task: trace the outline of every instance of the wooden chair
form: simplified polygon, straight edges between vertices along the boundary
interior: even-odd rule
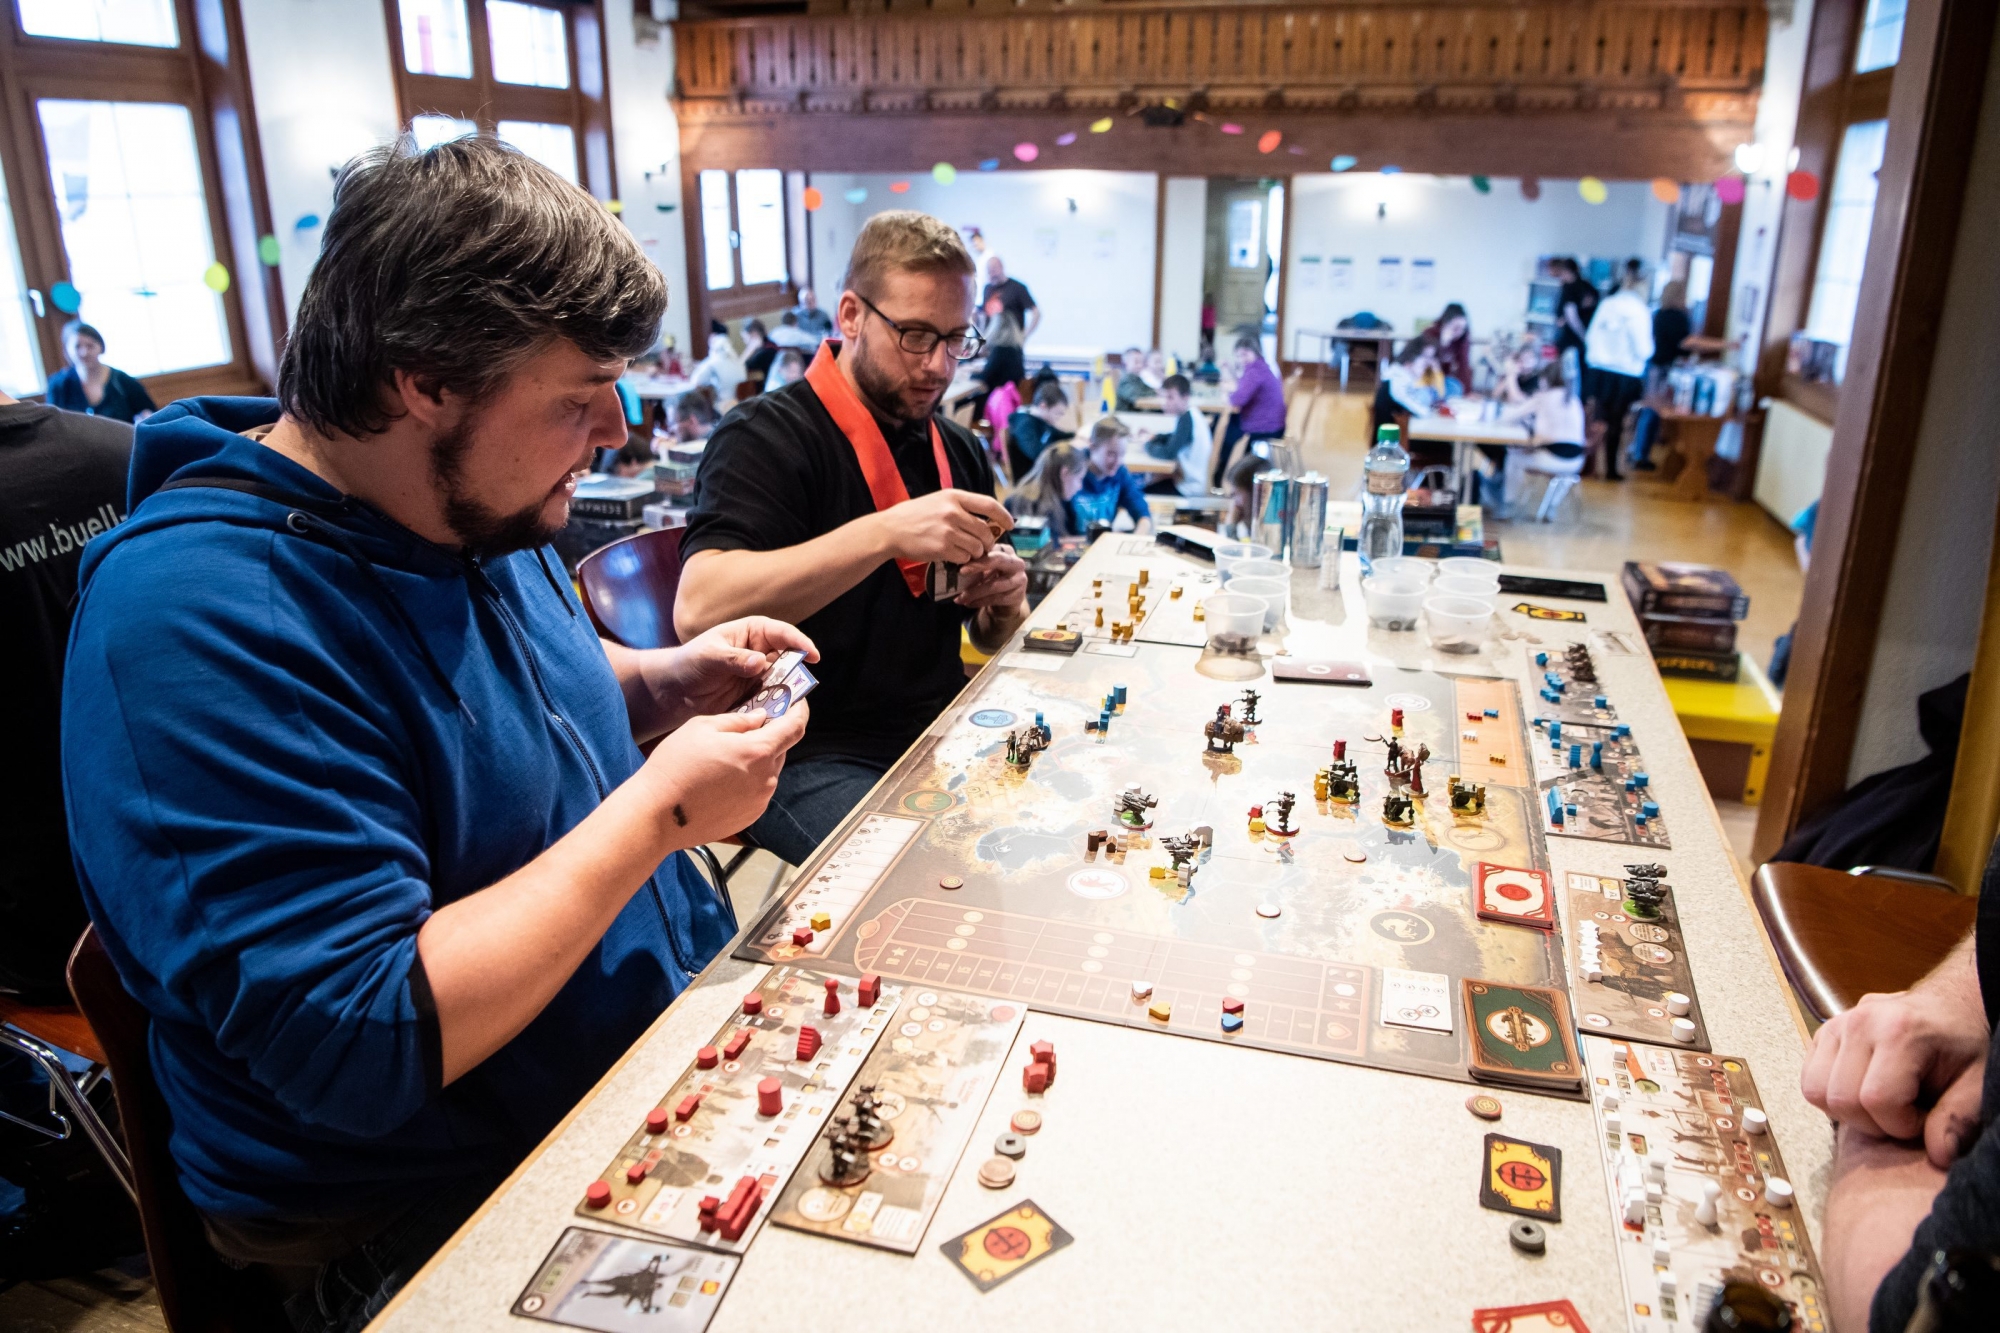
[[[86,929],[71,957],[67,970],[71,991],[110,1068],[148,1255],[160,1303],[168,1328],[186,1333],[253,1333],[289,1327],[275,1291],[259,1270],[234,1267],[208,1244],[201,1217],[181,1188],[169,1147],[173,1120],[152,1073],[148,1044],[150,1016],[124,988],[93,929]]]
[[[0,1045],[16,1050],[38,1066],[51,1085],[48,1126],[0,1111],[0,1115],[37,1134],[61,1141],[80,1129],[108,1164],[121,1186],[136,1200],[138,1196],[131,1165],[123,1146],[89,1100],[91,1090],[106,1073],[106,1054],[85,1015],[76,1007],[31,1005],[0,996]],[[91,1068],[80,1078],[61,1059],[58,1052],[68,1052],[88,1060]]]
[[[762,393],[764,381],[760,378],[750,378],[742,381],[737,385],[734,394],[735,400],[740,404]]]
[[[1787,977],[1807,1011],[1822,1022],[1850,1009],[1866,993],[1903,991],[1937,966],[1972,927],[1978,899],[1955,892],[1944,880],[1894,869],[1862,867],[1850,872],[1803,864],[1772,862],[1759,867],[1753,880],[1753,897]]]

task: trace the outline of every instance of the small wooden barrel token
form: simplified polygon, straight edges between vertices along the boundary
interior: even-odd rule
[[[1031,1109],[1025,1109],[1015,1112],[1010,1120],[1010,1127],[1015,1133],[1026,1136],[1036,1134],[1042,1126],[1043,1118],[1040,1113]]]
[[[964,880],[957,876],[944,876],[939,881],[939,887],[948,890],[956,890],[963,887]]]
[[[1503,1111],[1502,1105],[1497,1098],[1489,1094],[1480,1093],[1468,1097],[1464,1103],[1467,1110],[1477,1117],[1489,1121],[1496,1121],[1501,1118]]]
[[[992,1189],[1003,1189],[1012,1185],[1016,1174],[1014,1164],[1006,1158],[996,1156],[983,1163],[978,1169],[977,1175],[980,1185]]]

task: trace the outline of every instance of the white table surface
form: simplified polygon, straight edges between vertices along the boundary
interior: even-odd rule
[[[1031,1012],[918,1254],[909,1258],[766,1225],[750,1248],[712,1327],[716,1330],[906,1330],[1192,1329],[1465,1330],[1472,1309],[1568,1297],[1596,1333],[1626,1328],[1610,1207],[1589,1105],[1503,1090],[1503,1130],[1564,1151],[1563,1222],[1549,1226],[1547,1255],[1527,1259],[1508,1246],[1508,1216],[1479,1207],[1482,1137],[1492,1127],[1464,1110],[1469,1085]],[[1551,837],[1552,870],[1618,875],[1627,861],[1661,860],[1675,891],[1700,1002],[1717,1053],[1747,1057],[1816,1246],[1828,1174],[1831,1132],[1797,1092],[1803,1033],[1650,657],[1593,649],[1603,682],[1642,748],[1675,844],[1669,851]],[[525,1330],[507,1311],[574,1215],[577,1198],[764,970],[722,954],[413,1281],[373,1327],[386,1330]],[[1422,634],[1368,630],[1351,554],[1338,592],[1313,591],[1312,570],[1295,577],[1291,649],[1528,678],[1529,644],[1495,639],[1477,658],[1434,657]],[[939,1243],[1027,1198],[1073,1233],[1076,1242],[984,1296],[938,1252]],[[1022,1099],[1014,1079],[1025,1045],[1046,1037],[1059,1046],[1062,1071],[1012,1189],[982,1189],[974,1172]],[[1116,533],[1104,538],[1039,607],[1032,623],[1053,624],[1093,573],[1130,570],[1139,539]],[[1551,626],[1503,612],[1502,622],[1557,647],[1587,631],[1639,632],[1612,574],[1609,603],[1581,603],[1587,626]],[[1143,559],[1159,576],[1179,558],[1156,548]]]
[[[1408,439],[1510,446],[1526,446],[1536,443],[1528,429],[1516,423],[1497,421],[1484,421],[1473,418],[1435,416],[1411,417],[1406,434]]]

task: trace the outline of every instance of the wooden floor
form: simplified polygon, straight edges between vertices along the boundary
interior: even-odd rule
[[[1646,483],[1586,480],[1552,523],[1517,522],[1492,525],[1506,561],[1551,567],[1614,572],[1628,559],[1679,560],[1719,565],[1733,574],[1751,598],[1750,612],[1739,633],[1739,644],[1762,665],[1768,664],[1772,642],[1790,626],[1798,610],[1803,580],[1787,529],[1753,503],[1691,504],[1665,499]],[[148,1280],[109,1270],[80,1279],[24,1284],[0,1293],[0,1328],[15,1333],[124,1333],[165,1328]],[[1361,394],[1302,394],[1293,411],[1303,426],[1303,462],[1327,474],[1334,496],[1355,493],[1368,437],[1369,399]],[[790,873],[768,853],[758,852],[731,878],[731,897],[746,922]],[[1719,802],[1731,845],[1747,870],[1754,809]],[[725,861],[734,849],[716,848]]]

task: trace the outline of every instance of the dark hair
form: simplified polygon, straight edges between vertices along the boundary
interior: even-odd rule
[[[1435,355],[1438,349],[1438,344],[1431,331],[1427,330],[1422,334],[1408,340],[1403,347],[1393,358],[1393,365],[1411,365],[1427,350]]]
[[[1234,350],[1249,350],[1261,358],[1262,350],[1259,340],[1248,335],[1241,335],[1234,341]]]
[[[1466,319],[1469,327],[1469,316],[1464,306],[1456,301],[1447,305],[1440,314],[1437,322],[1440,327],[1454,318]]]
[[[797,348],[787,348],[782,351],[776,359],[775,364],[781,366],[796,366],[799,374],[803,375],[807,364],[803,351]]]
[[[83,336],[90,337],[98,343],[101,350],[107,347],[104,337],[97,328],[79,319],[71,319],[61,329],[60,339],[65,345],[72,337]]]
[[[746,337],[753,333],[762,338],[768,339],[768,330],[761,320],[753,318],[742,324],[741,332]]]
[[[1269,469],[1271,465],[1268,461],[1251,454],[1247,453],[1231,466],[1225,480],[1226,488],[1230,490],[1252,490],[1255,477],[1261,472]]]
[[[601,362],[643,353],[656,337],[667,300],[665,280],[622,224],[589,195],[526,155],[492,138],[467,136],[416,153],[408,136],[354,158],[339,174],[317,264],[306,285],[280,368],[278,394],[285,413],[323,433],[378,434],[395,418],[385,399],[397,372],[408,373],[423,392],[476,400],[490,394],[522,361],[561,339]]]
[[[1189,379],[1184,375],[1178,373],[1166,377],[1160,387],[1160,391],[1164,393],[1171,390],[1186,395],[1191,395],[1192,389]]]
[[[637,433],[629,433],[625,444],[616,451],[616,462],[624,464],[643,464],[655,461],[655,456],[649,439]]]
[[[1063,408],[1069,406],[1069,398],[1058,381],[1052,379],[1038,382],[1033,394],[1032,403],[1036,406],[1055,408]]]
[[[780,321],[781,325],[788,327],[796,327],[798,323],[796,314],[791,310],[787,310],[781,316]]]

